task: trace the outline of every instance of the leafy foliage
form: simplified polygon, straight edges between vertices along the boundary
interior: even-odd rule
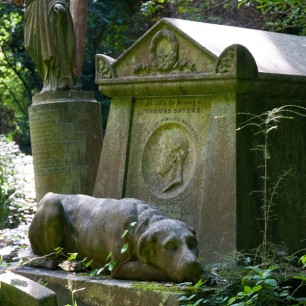
[[[306,2],[301,0],[284,0],[280,1],[264,0],[179,0],[124,0],[120,1],[104,0],[88,0],[88,23],[87,38],[82,75],[83,90],[95,91],[96,98],[102,105],[103,127],[106,127],[109,106],[111,101],[100,94],[94,80],[95,67],[95,54],[102,53],[116,58],[157,21],[163,17],[179,18],[196,21],[239,26],[257,29],[265,29],[287,33],[306,34]],[[15,6],[8,2],[4,2],[0,7],[0,21],[1,25],[0,34],[0,97],[1,119],[0,130],[18,143],[23,151],[30,152],[29,126],[27,109],[30,105],[32,96],[41,89],[42,83],[33,63],[25,51],[23,41],[23,8]]]
[[[239,0],[239,8],[246,7],[252,8],[258,10],[263,29],[276,32],[280,32],[301,35],[306,35],[306,26],[305,22],[306,10],[306,2],[302,0]]]
[[[151,18],[154,22],[163,17],[179,18],[184,19],[202,22],[240,26],[252,28],[261,28],[262,26],[259,19],[259,10],[251,6],[242,6],[238,10],[237,1],[229,0],[220,0],[212,1],[200,0],[196,1],[188,0],[151,0],[143,3],[141,11],[144,16]]]
[[[0,135],[0,228],[15,228],[22,224],[29,224],[35,211],[36,204],[34,200],[32,158],[21,153],[17,145],[6,138],[2,135]]]
[[[255,254],[234,253],[236,254],[229,254],[217,263],[205,266],[206,273],[211,275],[208,283],[197,284],[194,286],[190,283],[185,283],[177,285],[182,290],[190,293],[179,298],[183,305],[190,306],[203,305],[216,306],[229,305],[233,306],[260,305],[264,305],[268,306],[275,305],[305,305],[306,297],[305,292],[306,286],[305,271],[305,264],[306,260],[305,256],[300,257],[296,254],[279,258],[273,256],[269,257],[270,265],[250,265]],[[276,250],[277,246],[274,246],[272,249]]]
[[[19,144],[28,152],[30,152],[30,141],[28,129],[28,108],[31,102],[32,95],[37,92],[41,82],[40,81],[33,64],[28,55],[26,54],[23,43],[23,11],[10,4],[2,4],[0,7],[0,21],[1,25],[0,32],[0,60],[1,64],[0,69],[0,105],[2,110],[5,110],[5,113],[11,115],[7,116],[1,115],[1,125],[7,128],[1,131],[6,133]]]
[[[284,272],[279,267],[274,265],[266,267],[258,266],[250,266],[245,269],[250,271],[242,278],[241,283],[243,290],[238,292],[237,294],[228,300],[227,305],[294,305],[303,305],[306,301],[306,297],[296,297],[295,294],[303,285],[305,288],[305,270],[303,273],[303,268],[295,275],[291,276],[291,278],[303,278],[296,289],[286,285],[284,281],[283,276],[280,272]]]

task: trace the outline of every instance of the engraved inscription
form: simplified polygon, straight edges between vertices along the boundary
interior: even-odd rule
[[[194,114],[198,114],[202,113],[202,104],[201,100],[189,100],[177,99],[177,101],[171,100],[149,100],[144,103],[143,114]]]
[[[151,203],[160,210],[168,216],[172,218],[178,219],[187,222],[191,222],[195,214],[195,211],[190,208],[188,209],[184,208],[183,204],[184,200],[179,196],[172,199],[167,199],[165,200],[159,199],[151,195],[150,195],[145,199],[150,203]]]
[[[71,122],[61,122],[60,118],[54,114],[51,117],[48,112],[43,110],[36,110],[31,112],[31,128],[32,148],[34,159],[35,175],[38,177],[58,173],[67,173],[76,172],[79,174],[85,175],[88,170],[88,165],[81,161],[77,156],[84,156],[86,149],[84,143],[84,139],[87,132],[83,130],[77,130],[75,124]]]
[[[161,125],[161,124],[173,122],[177,122],[187,127],[193,136],[195,141],[197,142],[199,141],[197,132],[191,123],[185,119],[182,118],[177,116],[168,116],[159,120],[154,123],[153,128],[154,129]],[[151,132],[149,130],[149,135],[147,136],[148,138]]]

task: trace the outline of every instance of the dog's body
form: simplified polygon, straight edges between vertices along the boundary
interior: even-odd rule
[[[116,278],[143,280],[155,280],[196,281],[203,276],[203,269],[197,258],[197,243],[194,231],[183,222],[165,217],[162,213],[143,202],[135,199],[100,199],[83,195],[64,195],[48,193],[39,203],[37,212],[29,229],[29,237],[33,253],[37,255],[46,255],[54,252],[56,248],[61,247],[66,253],[78,253],[80,258],[92,259],[97,266],[103,266],[109,261],[108,256],[110,252],[117,265],[112,275]],[[122,253],[122,249],[124,245],[128,246],[127,251]]]

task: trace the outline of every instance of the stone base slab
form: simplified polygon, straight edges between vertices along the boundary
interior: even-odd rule
[[[0,305],[7,306],[18,306],[22,304],[24,306],[57,306],[56,297],[53,291],[38,283],[19,275],[10,272],[6,272],[0,271]]]
[[[54,271],[24,267],[15,272],[34,281],[44,284],[56,293],[59,305],[72,304],[71,297],[71,291],[68,290],[68,284],[72,284],[72,289],[77,290],[75,295],[78,306],[121,306],[125,305],[138,306],[170,306],[183,305],[178,299],[182,296],[188,296],[195,292],[179,290],[176,284],[165,286],[165,283],[143,282],[116,280],[106,276],[92,277],[87,275],[77,274],[68,274],[67,272],[59,270]]]

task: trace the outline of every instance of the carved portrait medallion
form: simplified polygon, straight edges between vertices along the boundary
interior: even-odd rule
[[[185,128],[185,127],[177,123],[168,123],[158,127],[149,137],[144,149],[142,164],[142,171],[144,180],[152,194],[160,198],[170,198],[176,196],[185,189],[188,184],[194,170],[195,156],[194,142],[191,136]]]

